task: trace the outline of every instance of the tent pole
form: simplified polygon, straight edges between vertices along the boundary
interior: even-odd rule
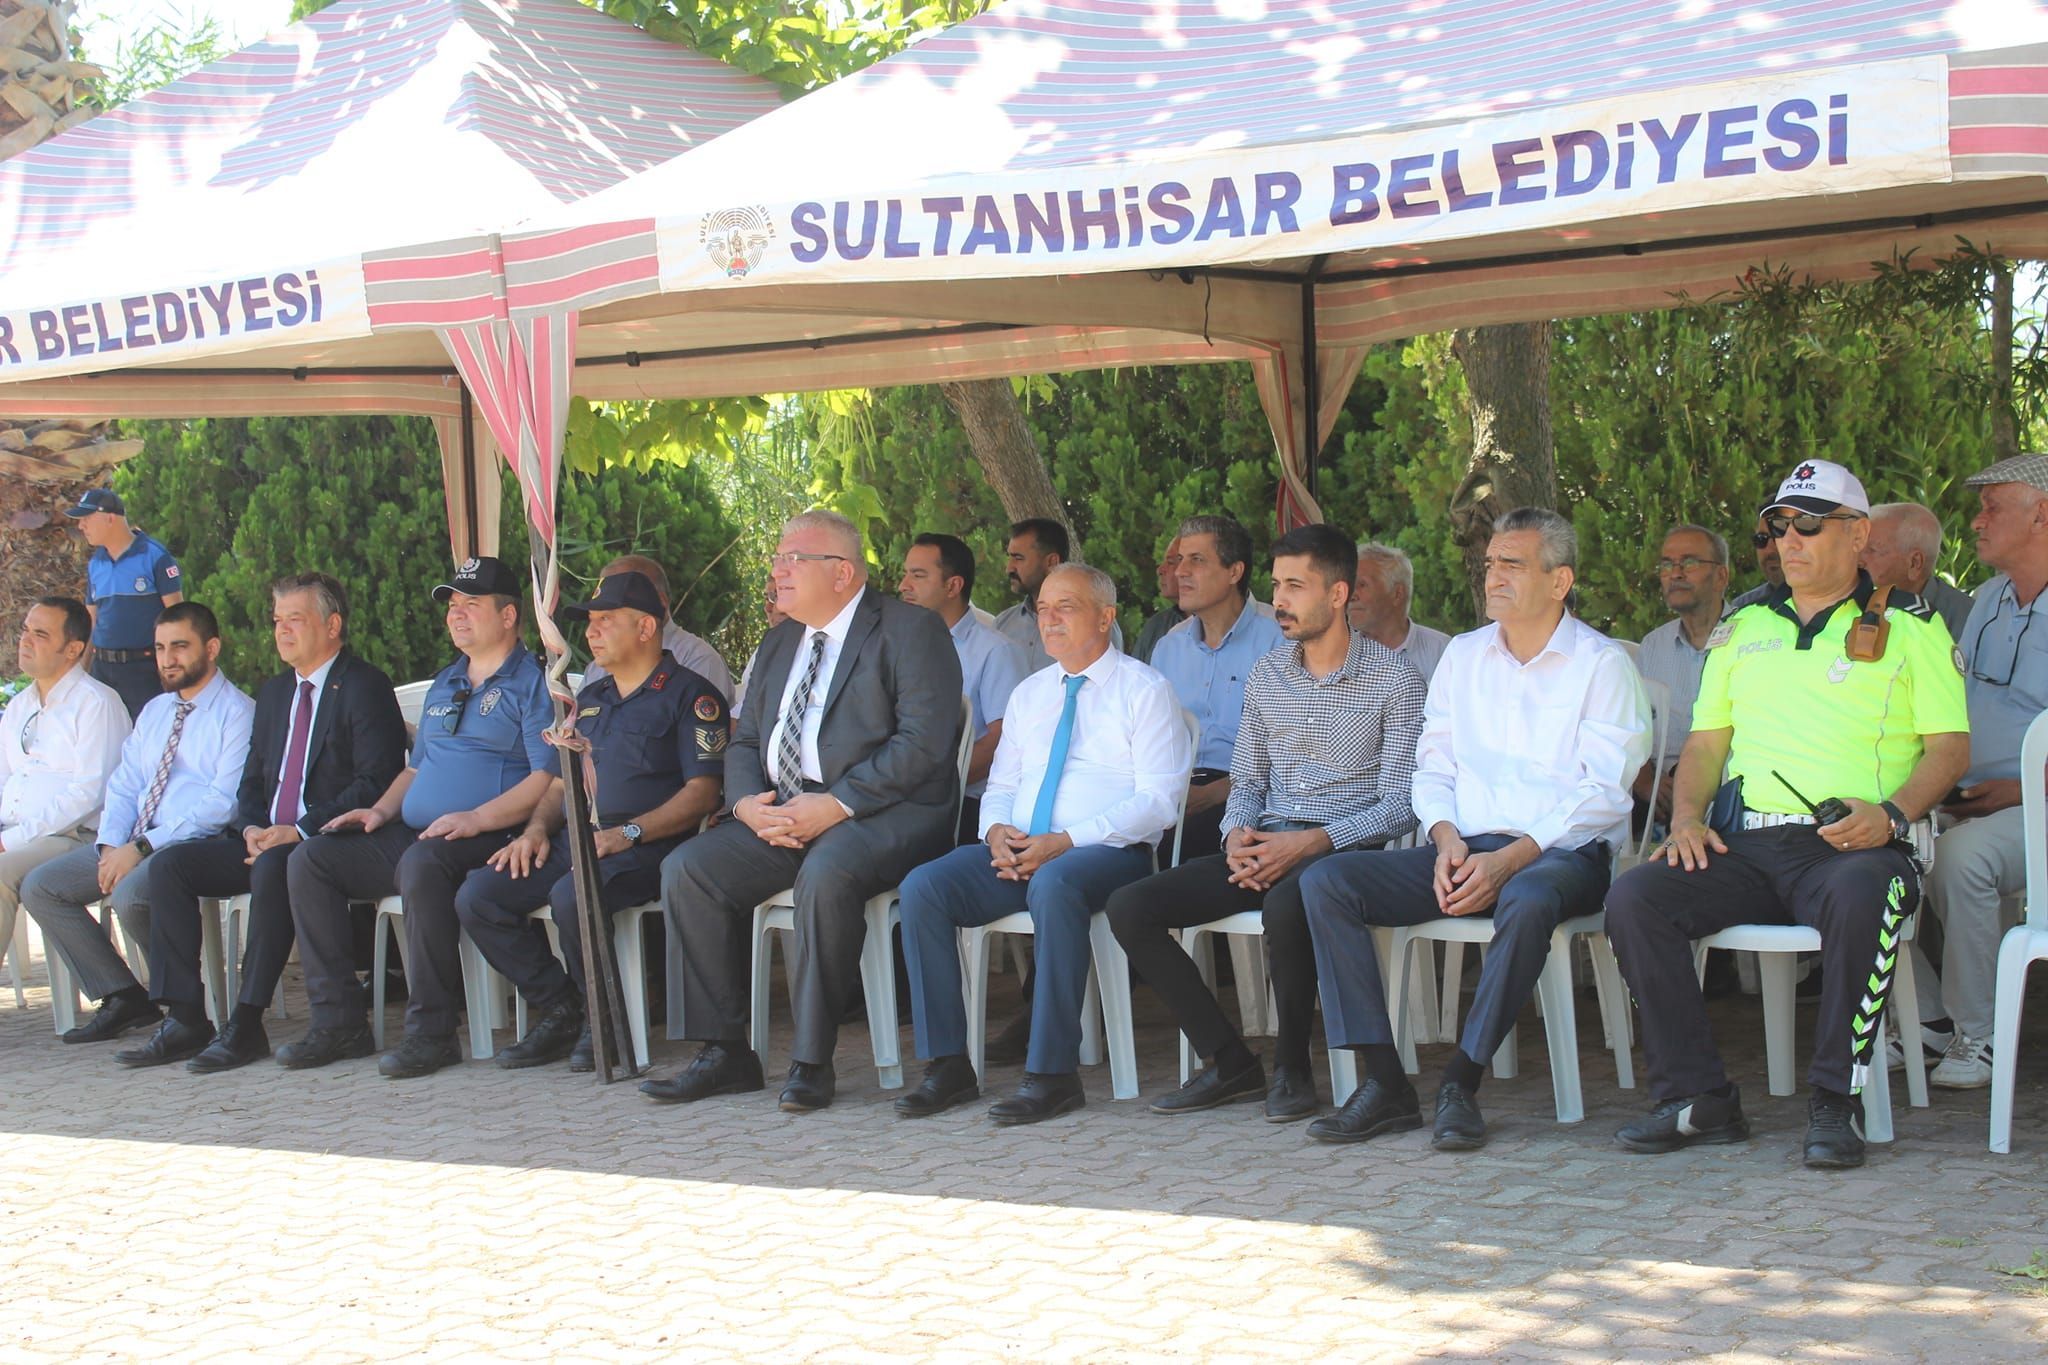
[[[1320,444],[1319,418],[1320,395],[1319,357],[1317,341],[1316,282],[1317,268],[1312,268],[1301,284],[1302,321],[1301,326],[1304,409],[1302,440],[1302,454],[1304,485],[1312,500],[1317,497],[1317,469]]]
[[[461,387],[460,436],[465,522],[465,558],[475,557],[479,552],[480,520],[475,462],[474,408],[468,387],[465,382]]]

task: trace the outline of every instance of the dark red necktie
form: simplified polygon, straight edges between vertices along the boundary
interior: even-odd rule
[[[277,824],[296,824],[301,815],[300,800],[312,712],[313,689],[310,681],[300,680],[289,740],[275,805]]]

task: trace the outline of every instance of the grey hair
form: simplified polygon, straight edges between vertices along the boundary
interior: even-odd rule
[[[1107,607],[1112,608],[1117,605],[1118,593],[1115,581],[1105,572],[1092,566],[1073,562],[1063,562],[1047,573],[1047,581],[1058,575],[1078,576],[1086,583],[1089,594],[1098,608]]]
[[[1697,534],[1707,538],[1719,563],[1725,565],[1729,564],[1729,548],[1725,537],[1712,529],[1694,523],[1679,523],[1669,527],[1665,538],[1684,533]]]
[[[346,591],[341,583],[331,576],[320,572],[302,572],[283,575],[272,582],[271,591],[274,600],[293,593],[307,592],[312,594],[317,609],[322,618],[341,616],[345,622],[348,615],[348,604]]]
[[[1379,566],[1382,579],[1388,590],[1398,589],[1411,600],[1413,588],[1413,566],[1410,557],[1399,548],[1382,543],[1366,541],[1358,543],[1357,552],[1360,563],[1370,561]]]
[[[1938,564],[1943,538],[1943,528],[1937,515],[1924,505],[1912,502],[1898,502],[1877,505],[1870,510],[1873,519],[1882,518],[1893,521],[1902,547],[1908,551],[1918,549],[1925,555],[1930,566]]]
[[[664,603],[670,601],[670,589],[665,571],[659,563],[648,556],[636,554],[626,554],[618,557],[605,566],[602,576],[622,572],[637,572],[646,577]]]
[[[1575,568],[1578,545],[1575,531],[1570,522],[1556,511],[1537,507],[1519,507],[1508,512],[1496,520],[1492,529],[1494,535],[1533,531],[1541,536],[1541,565],[1546,572],[1564,568]]]
[[[860,530],[852,520],[837,512],[821,508],[813,508],[791,518],[784,524],[783,535],[804,531],[822,531],[831,535],[838,543],[839,552],[843,554],[858,574],[864,577],[866,572],[864,539]]]

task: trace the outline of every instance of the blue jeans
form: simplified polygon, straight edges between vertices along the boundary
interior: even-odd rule
[[[984,925],[1009,914],[1028,910],[1034,924],[1036,969],[1026,1070],[1036,1074],[1069,1075],[1077,1070],[1085,990],[1090,961],[1089,923],[1115,890],[1152,873],[1150,849],[1143,845],[1120,848],[1093,846],[1072,849],[1047,862],[1026,882],[998,880],[987,844],[973,844],[918,867],[902,882],[900,912],[913,1009],[916,1056],[922,1059],[965,1054],[967,1033],[957,929]]]

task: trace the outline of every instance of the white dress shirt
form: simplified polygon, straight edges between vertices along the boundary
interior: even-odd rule
[[[1155,842],[1175,818],[1192,771],[1193,749],[1170,681],[1153,669],[1111,647],[1084,670],[1066,762],[1056,792],[1050,828],[1065,833],[1077,848],[1096,844],[1116,847]],[[1028,830],[1048,768],[1053,740],[1065,703],[1067,673],[1058,663],[1027,676],[1012,692],[981,808],[980,835],[1000,823]]]
[[[298,711],[301,704],[299,682],[310,682],[312,689],[305,702],[308,708],[306,720],[307,750],[302,766],[295,799],[302,817],[305,809],[303,797],[306,770],[310,765],[310,749],[312,729],[317,722],[317,715],[323,700],[326,682],[338,657],[338,652],[310,674],[296,674],[293,684],[293,703],[286,730],[286,744],[279,761],[279,782],[270,811],[273,824],[296,823],[278,819],[278,809],[286,791],[283,783],[284,769],[290,760],[290,737],[298,721]]]
[[[194,709],[187,717],[165,789],[150,827],[143,832],[156,847],[220,833],[234,815],[251,741],[255,704],[218,670],[194,699]],[[109,846],[128,842],[168,741],[181,697],[169,691],[151,699],[139,714],[108,786],[97,842]]]
[[[1516,661],[1501,641],[1497,622],[1451,640],[1430,682],[1413,786],[1413,806],[1424,837],[1440,821],[1450,821],[1460,834],[1509,833],[1527,835],[1542,849],[1572,849],[1602,837],[1617,846],[1626,837],[1632,808],[1630,784],[1650,754],[1649,705],[1637,671],[1620,645],[1566,614],[1541,652],[1526,664]]]
[[[823,782],[818,740],[825,702],[854,614],[866,591],[865,585],[823,629],[826,640],[815,682],[803,715],[799,752],[802,777],[810,782]],[[775,709],[775,722],[765,739],[762,754],[766,780],[772,789],[779,778],[776,767],[785,715],[808,662],[816,629],[807,626],[800,636],[785,685]]]
[[[0,847],[18,848],[35,839],[93,827],[100,811],[108,779],[115,768],[131,725],[125,705],[111,687],[89,676],[82,665],[71,668],[52,685],[46,697],[33,684],[9,702],[0,720]]]

